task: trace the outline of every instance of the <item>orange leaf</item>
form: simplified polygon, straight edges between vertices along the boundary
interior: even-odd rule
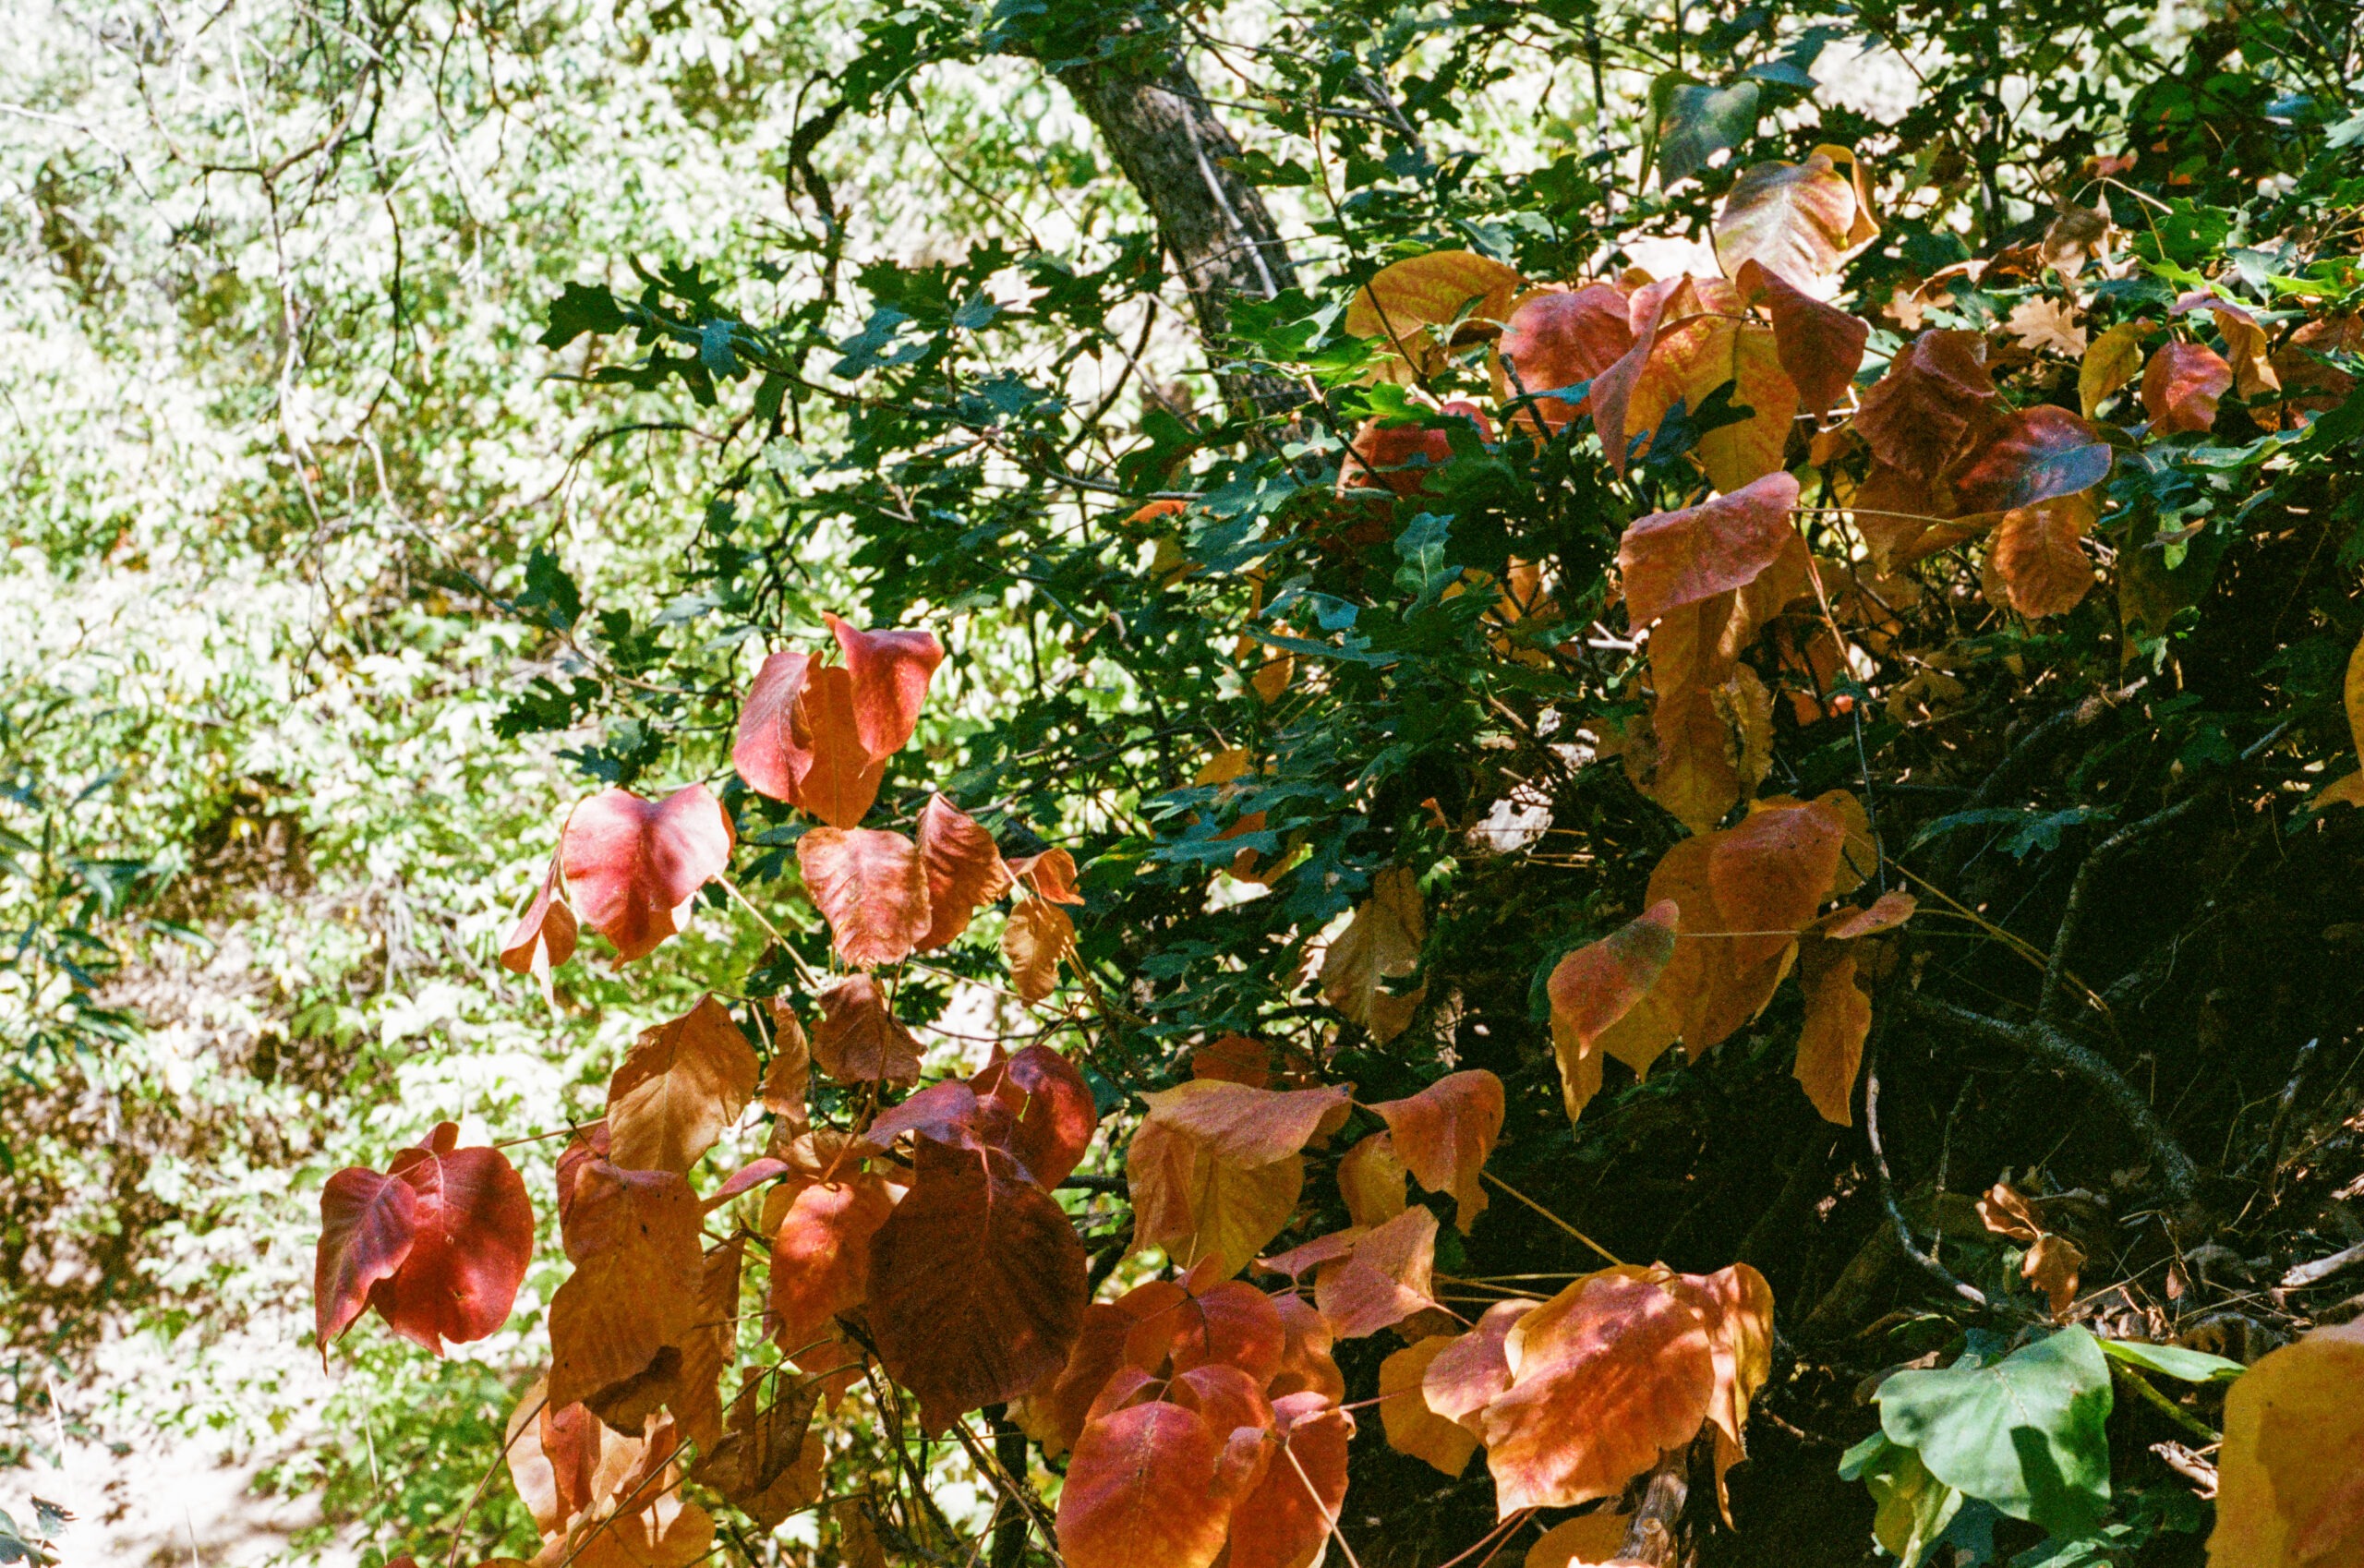
[[[552,1297],[549,1315],[553,1360],[549,1386],[552,1404],[601,1403],[633,1381],[664,1369],[658,1364],[669,1350],[676,1353],[698,1322],[697,1294],[704,1269],[699,1205],[686,1180],[671,1171],[627,1171],[605,1157],[607,1130],[601,1126],[573,1141],[559,1164],[562,1239],[567,1255],[578,1266]]]
[[[1315,1303],[1337,1339],[1366,1337],[1435,1305],[1432,1276],[1437,1219],[1427,1208],[1414,1207],[1356,1239],[1348,1257],[1322,1267],[1317,1277]]]
[[[765,1069],[759,1091],[764,1108],[777,1119],[774,1140],[811,1131],[807,1102],[811,1066],[810,1044],[806,1032],[783,995],[771,998],[773,1027],[772,1055]]]
[[[1640,428],[1654,429],[1677,399],[1695,411],[1729,382],[1733,411],[1749,410],[1748,417],[1700,432],[1695,453],[1715,488],[1730,493],[1781,469],[1787,440],[1797,411],[1798,393],[1782,367],[1773,329],[1719,311],[1683,321],[1663,332],[1633,400]]]
[[[1272,1298],[1243,1281],[1221,1277],[1219,1265],[1210,1259],[1192,1269],[1175,1294],[1155,1293],[1139,1306],[1137,1321],[1126,1342],[1128,1361],[1153,1372],[1168,1362],[1179,1373],[1215,1363],[1236,1368],[1260,1388],[1280,1369],[1286,1334],[1284,1320]]]
[[[1098,1417],[1087,1424],[1075,1445],[1055,1519],[1060,1556],[1072,1568],[1208,1568],[1225,1545],[1232,1500],[1217,1490],[1217,1471],[1227,1434],[1217,1434],[1200,1414],[1172,1403],[1153,1400]]]
[[[740,1115],[754,1093],[758,1068],[752,1048],[721,1004],[709,994],[687,1013],[640,1034],[609,1083],[607,1105],[612,1160],[628,1170],[670,1170],[685,1176]]]
[[[1770,1375],[1775,1302],[1769,1286],[1759,1272],[1745,1263],[1736,1263],[1707,1276],[1680,1274],[1664,1283],[1669,1292],[1699,1313],[1705,1324],[1715,1368],[1715,1388],[1707,1417],[1717,1428],[1715,1466],[1719,1502],[1728,1524],[1731,1521],[1724,1479],[1731,1467],[1745,1456],[1744,1429],[1751,1403]]]
[[[832,1184],[809,1183],[797,1190],[772,1240],[768,1308],[776,1321],[775,1336],[783,1349],[793,1352],[824,1338],[832,1318],[867,1301],[871,1241],[894,1210],[893,1191],[877,1176],[841,1173]]]
[[[535,976],[547,1002],[552,999],[550,973],[570,959],[577,945],[578,928],[574,913],[562,896],[561,859],[555,854],[536,897],[505,940],[498,955],[502,967],[514,974]]]
[[[1847,826],[1835,810],[1817,802],[1759,810],[1716,838],[1708,862],[1708,878],[1719,912],[1730,921],[1729,960],[1742,969],[1779,956],[1812,919],[1836,876]]]
[[[581,919],[614,944],[619,966],[645,955],[686,926],[696,892],[726,871],[735,837],[730,819],[705,785],[690,785],[657,803],[614,788],[578,804],[569,820],[560,846],[563,873]]]
[[[862,744],[872,759],[881,762],[901,749],[913,734],[933,673],[944,658],[943,649],[932,633],[924,631],[858,630],[832,613],[822,616],[841,648],[851,681],[854,728]]]
[[[2020,1270],[2021,1278],[2046,1296],[2049,1309],[2056,1319],[2063,1318],[2074,1303],[2078,1291],[2080,1272],[2087,1258],[2081,1248],[2065,1236],[2048,1234],[2038,1238],[2023,1256]]]
[[[1045,900],[1057,904],[1080,905],[1086,902],[1077,887],[1077,868],[1071,855],[1064,849],[1054,848],[1037,854],[1007,862],[1009,873]]]
[[[714,1490],[766,1530],[776,1529],[790,1514],[818,1500],[823,1490],[825,1446],[808,1429],[820,1397],[820,1387],[784,1378],[772,1383],[774,1397],[766,1402],[765,1379],[752,1375],[731,1404],[728,1434],[706,1445],[689,1478]]]
[[[881,1080],[910,1083],[917,1080],[920,1069],[916,1040],[891,1013],[875,978],[867,972],[850,975],[833,984],[820,995],[821,1017],[812,1042],[813,1059],[831,1077],[842,1082]]]
[[[1838,1126],[1851,1126],[1851,1096],[1872,1017],[1869,999],[1855,983],[1856,961],[1851,943],[1810,935],[1801,942],[1798,968],[1804,1004],[1804,1014],[1793,1074],[1822,1118]]]
[[[2224,341],[2241,396],[2253,399],[2282,389],[2265,330],[2249,311],[2212,294],[2195,291],[2178,298],[2170,314],[2180,315],[2201,308],[2208,309]],[[2325,323],[2309,322],[2309,327],[2320,327]]]
[[[1984,339],[1974,332],[1934,330],[1923,333],[1892,361],[1881,380],[1865,392],[1852,424],[1883,464],[1921,480],[1934,479],[1947,467],[1971,430],[1973,419],[1983,420],[1998,393],[1984,363]]]
[[[1212,1258],[1228,1276],[1246,1267],[1288,1223],[1303,1188],[1303,1156],[1296,1155],[1252,1165],[1217,1152],[1200,1140],[1152,1116],[1137,1128],[1127,1152],[1125,1167],[1134,1215],[1133,1250],[1162,1247],[1178,1262],[1188,1264]]]
[[[1043,1002],[1056,987],[1059,962],[1074,949],[1074,925],[1064,911],[1044,898],[1019,899],[1005,924],[1001,944],[1016,992],[1028,1004]]]
[[[1242,1083],[1253,1088],[1268,1088],[1272,1078],[1271,1049],[1266,1043],[1243,1034],[1224,1035],[1195,1050],[1190,1059],[1190,1070],[1194,1078],[1216,1079]]]
[[[918,847],[899,832],[821,826],[807,830],[797,842],[798,863],[808,893],[832,928],[837,952],[849,965],[873,968],[896,963],[908,957],[928,934],[931,924],[929,875]]]
[[[1457,399],[1445,404],[1424,423],[1389,424],[1376,418],[1363,422],[1350,443],[1351,458],[1343,460],[1337,488],[1341,495],[1358,490],[1383,490],[1406,498],[1428,492],[1434,471],[1452,461],[1451,433],[1439,423],[1454,417],[1473,424],[1481,440],[1491,443],[1495,436],[1490,422],[1476,404]]]
[[[2063,408],[2040,404],[2007,416],[1948,475],[1957,502],[1964,512],[1977,513],[2009,512],[2086,490],[2106,479],[2113,463],[2113,452],[2093,425]]]
[[[2210,1568],[2350,1568],[2364,1552],[2364,1403],[2356,1393],[2364,1384],[2364,1320],[2318,1329],[2262,1357],[2231,1385],[2226,1392],[2215,1527],[2208,1542]]]
[[[919,819],[919,850],[924,864],[929,923],[917,944],[917,951],[930,951],[947,946],[967,928],[976,910],[1001,898],[1011,887],[1014,879],[999,856],[991,834],[939,793],[933,795]]]
[[[1864,198],[1863,178],[1851,149],[1818,147],[1803,163],[1766,163],[1743,169],[1712,223],[1716,258],[1727,275],[1737,279],[1749,261],[1826,296],[1833,290],[1844,263],[1867,246],[1879,233]],[[1836,162],[1847,160],[1852,177],[1837,173]]]
[[[1986,563],[1987,595],[2032,620],[2068,612],[2082,601],[2094,584],[2097,573],[2080,543],[2097,516],[2097,506],[2090,494],[2081,493],[2050,500],[2032,507],[2006,513],[1991,538]]]
[[[2196,344],[2170,341],[2152,353],[2141,380],[2141,397],[2153,437],[2211,429],[2215,420],[2219,400],[2233,383],[2231,366],[2213,350]]]
[[[810,669],[791,715],[795,737],[810,759],[796,775],[790,802],[834,828],[855,828],[874,801],[884,778],[885,760],[871,754],[862,741],[861,723],[862,694],[851,671],[844,667],[816,667]]]
[[[1504,401],[1587,384],[1628,352],[1634,341],[1625,295],[1607,284],[1594,284],[1570,292],[1541,292],[1529,297],[1511,313],[1498,345],[1501,366],[1498,392]],[[1590,407],[1590,394],[1573,402],[1555,396],[1537,396],[1532,419],[1539,419],[1544,433],[1554,433]]]
[[[798,706],[816,664],[804,653],[782,652],[768,655],[743,701],[732,753],[733,767],[753,790],[778,801],[794,801],[799,783],[811,769],[814,758],[809,737],[798,734]]]
[[[1439,340],[1443,330],[1461,321],[1462,330],[1452,334],[1454,344],[1481,340],[1504,315],[1523,281],[1513,268],[1466,250],[1448,250],[1405,259],[1381,269],[1350,300],[1342,324],[1347,334],[1379,339],[1390,354],[1389,380],[1405,380],[1442,369],[1446,344]]]
[[[1294,1293],[1270,1297],[1282,1321],[1284,1334],[1281,1360],[1267,1386],[1268,1395],[1276,1400],[1297,1393],[1317,1393],[1332,1404],[1345,1399],[1345,1382],[1331,1354],[1334,1341],[1328,1325],[1316,1309]]]
[[[1697,506],[1643,517],[1628,527],[1620,542],[1619,561],[1630,624],[1639,629],[1672,610],[1751,584],[1781,556],[1797,535],[1790,517],[1799,494],[1796,478],[1779,471]]]
[[[1616,1493],[1668,1450],[1687,1445],[1709,1413],[1717,1383],[1714,1354],[1703,1316],[1654,1281],[1614,1269],[1586,1277],[1518,1321],[1503,1345],[1511,1382],[1475,1418],[1497,1486],[1498,1509],[1502,1517],[1526,1507],[1566,1507]]]
[[[1566,1520],[1546,1531],[1528,1550],[1522,1568],[1603,1568],[1619,1561],[1633,1515],[1604,1510]]]
[[[1384,980],[1407,975],[1415,969],[1426,936],[1426,922],[1417,875],[1408,866],[1390,866],[1373,877],[1371,897],[1357,908],[1349,925],[1328,946],[1320,971],[1322,998],[1351,1020],[1364,1025],[1381,1044],[1400,1031],[1407,1019],[1389,1009]]]
[[[1429,1408],[1422,1388],[1428,1369],[1441,1353],[1457,1342],[1458,1336],[1434,1334],[1390,1355],[1381,1364],[1379,1379],[1381,1417],[1388,1444],[1398,1452],[1425,1461],[1449,1477],[1459,1477],[1478,1446],[1476,1436],[1461,1425]]]
[[[1315,1137],[1342,1126],[1350,1107],[1350,1089],[1337,1085],[1294,1091],[1263,1090],[1214,1079],[1200,1079],[1140,1096],[1149,1107],[1149,1118],[1188,1133],[1216,1152],[1249,1166],[1263,1165],[1298,1152]]]
[[[1602,939],[1572,951],[1560,960],[1547,984],[1553,1036],[1569,1117],[1574,1121],[1601,1085],[1599,1041],[1649,994],[1675,952],[1679,909],[1673,900],[1661,899],[1638,918]]]
[[[1365,1137],[1341,1159],[1335,1176],[1352,1224],[1367,1227],[1382,1223],[1405,1212],[1408,1172],[1394,1152],[1391,1134],[1381,1131]]]
[[[869,1320],[881,1359],[896,1380],[920,1398],[923,1428],[939,1433],[961,1412],[1019,1395],[1063,1368],[1081,1327],[1088,1294],[1083,1250],[1063,1209],[1006,1159],[923,1140],[915,1144],[915,1182],[873,1239]]]
[[[1230,1524],[1230,1568],[1310,1568],[1324,1553],[1348,1487],[1348,1443],[1356,1429],[1353,1417],[1320,1394],[1301,1392],[1274,1402],[1272,1430],[1264,1441],[1272,1451],[1258,1485],[1236,1504]]]
[[[1473,1069],[1450,1074],[1412,1097],[1377,1104],[1369,1108],[1388,1125],[1396,1158],[1429,1191],[1452,1193],[1457,1201],[1456,1225],[1465,1236],[1488,1203],[1479,1175],[1502,1130],[1506,1103],[1501,1080],[1490,1070]]]
[[[397,1152],[385,1176],[359,1168],[339,1171],[322,1189],[323,1231],[316,1254],[316,1309],[320,1349],[343,1333],[367,1303],[394,1332],[440,1357],[445,1343],[469,1343],[489,1336],[506,1321],[533,1251],[534,1221],[524,1182],[503,1154],[490,1147],[456,1148],[457,1124],[440,1123],[421,1144]]]
[[[1515,1298],[1492,1305],[1468,1332],[1454,1337],[1431,1358],[1422,1381],[1423,1396],[1430,1411],[1481,1435],[1480,1413],[1509,1387],[1513,1377],[1506,1349],[1507,1340],[1517,1324],[1542,1304]]]

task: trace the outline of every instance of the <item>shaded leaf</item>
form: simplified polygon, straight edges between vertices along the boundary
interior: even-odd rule
[[[1921,1461],[1938,1481],[2066,1537],[2091,1531],[2110,1498],[2108,1447],[2105,1426],[2113,1403],[2109,1371],[2094,1337],[2081,1328],[2070,1328],[2023,1347],[1990,1365],[1895,1373],[1876,1392],[1883,1430],[1892,1442],[1918,1451]]]
[[[1459,1337],[1434,1334],[1390,1355],[1381,1362],[1379,1375],[1380,1414],[1388,1444],[1395,1451],[1423,1460],[1449,1477],[1459,1477],[1478,1446],[1476,1435],[1457,1422],[1430,1409],[1423,1391],[1423,1381],[1431,1363]]]
[[[1481,1171],[1500,1135],[1506,1109],[1502,1081],[1489,1070],[1472,1069],[1449,1074],[1411,1097],[1376,1104],[1369,1107],[1389,1126],[1394,1156],[1427,1190],[1453,1194],[1457,1203],[1456,1226],[1465,1235],[1489,1202],[1481,1182]]]
[[[820,995],[821,1017],[812,1040],[812,1058],[830,1077],[843,1082],[880,1080],[909,1083],[916,1081],[920,1069],[917,1042],[891,1012],[874,977],[865,972],[850,975],[834,983]]]

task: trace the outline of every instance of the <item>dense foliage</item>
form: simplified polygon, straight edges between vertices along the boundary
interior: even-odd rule
[[[421,1454],[404,1546],[461,1552],[476,1475],[515,1476],[507,1550],[683,1563],[710,1553],[1072,1563],[1354,1561],[2178,1561],[2334,1562],[2356,1549],[2352,1401],[2301,1417],[2264,1389],[2352,1389],[2358,1159],[2354,886],[2364,634],[2356,18],[2305,5],[2177,18],[2081,4],[1928,9],[1329,8],[1313,14],[919,6],[873,16],[735,177],[781,179],[790,218],[699,256],[663,199],[612,242],[635,280],[531,290],[567,398],[665,438],[694,499],[653,521],[632,590],[601,592],[581,549],[485,518],[395,590],[525,660],[464,766],[554,754],[576,777],[515,815],[551,868],[513,936],[474,935],[565,1008],[655,1023],[541,1084],[480,1097],[463,1070],[398,1085],[418,1128],[458,1115],[526,1153],[381,1142],[327,1185],[319,1280],[323,1345],[369,1308],[427,1350],[504,1333],[530,1277],[515,1397],[472,1408],[463,1468]],[[1092,128],[977,171],[923,247],[882,243],[836,160],[947,78],[1033,106],[1066,93]],[[26,956],[51,967],[31,1056],[138,1036],[91,967],[129,904],[202,935],[151,862],[24,838]],[[568,961],[581,923],[614,947],[614,975]],[[579,241],[546,262],[589,276],[611,256]]]

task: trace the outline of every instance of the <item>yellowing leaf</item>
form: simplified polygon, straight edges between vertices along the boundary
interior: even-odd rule
[[[2032,619],[2066,613],[2081,602],[2096,582],[2096,572],[2080,544],[2099,513],[2090,492],[2081,492],[2006,513],[1990,539],[1983,584],[1990,600]]]
[[[1467,317],[1464,341],[1477,341],[1489,333],[1486,324],[1501,322],[1525,282],[1514,269],[1467,250],[1451,250],[1407,259],[1383,268],[1352,298],[1344,320],[1344,331],[1355,336],[1380,339],[1424,377],[1441,368],[1447,344],[1440,343],[1438,331]]]
[[[613,1077],[607,1100],[613,1162],[628,1170],[669,1170],[685,1176],[742,1111],[755,1092],[758,1066],[752,1048],[721,1004],[708,995],[687,1013],[640,1035]]]
[[[1675,951],[1678,909],[1672,899],[1660,899],[1643,915],[1602,939],[1568,953],[1554,969],[1547,986],[1551,1013],[1551,1027],[1569,1117],[1575,1120],[1601,1083],[1600,1039],[1650,993]]]
[[[1381,1363],[1379,1377],[1381,1418],[1388,1444],[1395,1451],[1423,1460],[1451,1478],[1460,1476],[1478,1446],[1475,1434],[1429,1407],[1422,1387],[1423,1379],[1437,1356],[1457,1342],[1458,1335],[1431,1335],[1387,1357]]]
[[[2210,1568],[2348,1568],[2364,1560],[2364,1321],[2318,1329],[2262,1357],[2229,1387],[2226,1396],[2215,1528],[2208,1542]]]
[[[1717,259],[1728,276],[1736,276],[1742,265],[1749,259],[1819,298],[1833,295],[1845,262],[1866,247],[1879,233],[1864,198],[1862,176],[1851,149],[1822,146],[1803,163],[1767,163],[1743,170],[1713,223]],[[1846,161],[1853,178],[1838,173],[1837,162]]]
[[[1357,909],[1350,923],[1329,947],[1320,971],[1322,998],[1351,1020],[1365,1025],[1381,1043],[1400,1032],[1405,1019],[1385,1007],[1384,980],[1411,973],[1426,938],[1426,921],[1417,876],[1409,867],[1393,866],[1380,871],[1373,879],[1371,898]]]
[[[1304,1186],[1303,1156],[1296,1154],[1253,1166],[1214,1152],[1196,1137],[1152,1117],[1136,1129],[1124,1165],[1134,1212],[1133,1250],[1158,1247],[1185,1266],[1215,1258],[1225,1278],[1242,1271],[1289,1222]]]
[[[1044,898],[1027,898],[1019,899],[1008,917],[1002,937],[1002,947],[1017,994],[1029,1004],[1042,1002],[1056,986],[1059,962],[1074,948],[1074,926],[1065,911]]]
[[[1619,1559],[1633,1516],[1607,1509],[1567,1520],[1548,1529],[1527,1550],[1523,1568],[1601,1568]]]
[[[1342,1158],[1335,1176],[1352,1224],[1366,1226],[1379,1224],[1405,1211],[1408,1172],[1395,1154],[1390,1135],[1383,1131],[1368,1135]]]
[[[2079,390],[2082,412],[2087,418],[2093,418],[2099,405],[2117,391],[2134,380],[2142,367],[2141,341],[2153,328],[2150,323],[2138,320],[2117,323],[2093,340],[2081,357],[2079,379]]]

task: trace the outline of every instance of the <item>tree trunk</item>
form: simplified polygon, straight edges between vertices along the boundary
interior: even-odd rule
[[[1268,300],[1295,283],[1294,264],[1258,189],[1223,162],[1239,156],[1240,147],[1209,105],[1182,61],[1168,56],[1143,66],[1121,58],[1089,62],[1057,72],[1155,219],[1164,246],[1190,295],[1202,335],[1220,362],[1229,332],[1234,294]],[[1302,392],[1278,377],[1220,377],[1227,400],[1248,400],[1267,411],[1302,400]]]

